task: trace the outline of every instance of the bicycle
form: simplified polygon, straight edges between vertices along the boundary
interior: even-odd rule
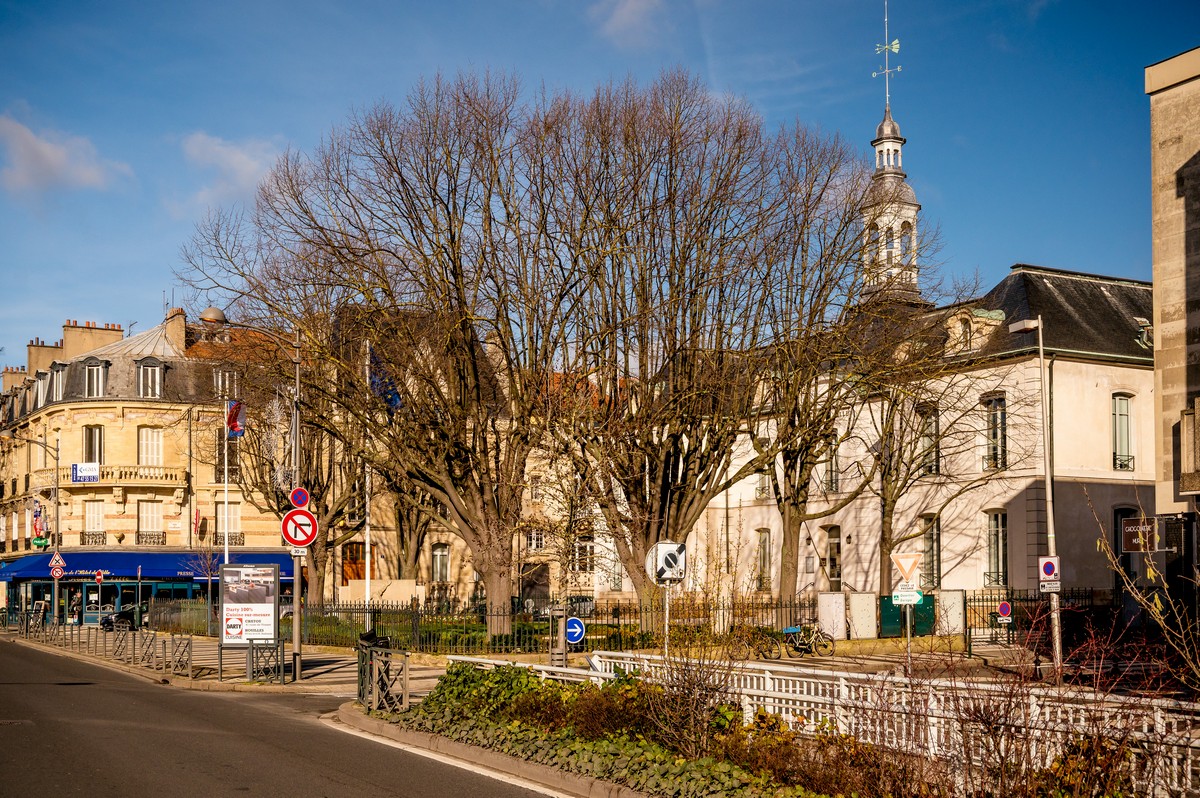
[[[761,627],[757,627],[737,625],[730,629],[726,645],[726,652],[729,659],[741,661],[749,659],[752,654],[764,659],[780,659],[782,654],[782,647],[779,640],[772,633]]]
[[[798,626],[787,627],[783,630],[784,634],[783,646],[787,652],[789,657],[801,657],[807,654],[813,654],[817,656],[830,656],[834,650],[834,642],[832,637],[813,624],[802,624]]]

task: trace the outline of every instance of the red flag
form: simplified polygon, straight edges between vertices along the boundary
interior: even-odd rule
[[[232,400],[227,403],[226,426],[228,438],[238,438],[245,434],[245,412],[244,403],[239,400]]]

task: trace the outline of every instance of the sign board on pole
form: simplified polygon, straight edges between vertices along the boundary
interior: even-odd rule
[[[575,645],[583,641],[586,631],[586,627],[583,621],[576,617],[569,617],[566,621],[565,639],[568,644]]]
[[[923,598],[923,594],[916,582],[906,581],[902,581],[893,588],[892,599],[894,605],[915,605],[920,604]]]
[[[290,545],[298,547],[306,547],[316,539],[318,526],[315,516],[305,509],[298,508],[290,511],[283,518],[281,528],[282,536]]]
[[[279,570],[277,565],[222,565],[220,569],[221,597],[221,643],[227,646],[249,645],[250,640],[273,640],[278,638],[278,626]]]
[[[1045,556],[1039,558],[1039,582],[1040,592],[1061,592],[1061,582],[1059,556]]]
[[[59,551],[55,551],[48,564],[52,567],[61,567],[65,568],[66,564]]]
[[[295,508],[305,508],[309,502],[310,496],[307,490],[301,487],[297,487],[291,491],[289,497],[291,502]]]
[[[97,584],[102,584],[104,580],[104,576],[102,571],[97,570],[94,577]]]
[[[99,463],[90,462],[88,463],[73,463],[71,466],[71,483],[93,483],[99,481],[99,472],[100,468]]]
[[[686,575],[686,547],[682,544],[675,543],[670,541],[661,541],[653,546],[647,556],[645,564],[647,574],[658,584],[668,584],[683,581]]]
[[[59,566],[55,566],[51,568],[50,573],[53,578],[57,580],[62,578],[64,574],[64,569]]]
[[[920,605],[923,595],[919,588],[922,553],[900,553],[892,552],[889,557],[900,573],[901,581],[893,588],[892,599],[894,605]]]
[[[997,611],[997,622],[1001,624],[1008,624],[1012,623],[1012,616],[1011,618],[1012,608],[1011,603],[1007,601],[1001,601],[998,606]]]

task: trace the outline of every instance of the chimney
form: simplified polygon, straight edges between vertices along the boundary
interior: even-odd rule
[[[167,313],[165,320],[165,325],[167,338],[171,345],[182,354],[186,348],[186,321],[184,312],[182,308],[170,308]]]

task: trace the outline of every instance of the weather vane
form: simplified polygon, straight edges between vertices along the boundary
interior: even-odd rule
[[[884,55],[884,65],[879,71],[871,73],[873,78],[882,74],[885,78],[885,107],[890,107],[890,75],[894,72],[899,73],[902,68],[898,65],[892,69],[889,65],[889,54],[899,54],[900,42],[898,38],[889,41],[888,23],[887,0],[884,0],[885,20],[885,44],[876,44],[875,53]]]

